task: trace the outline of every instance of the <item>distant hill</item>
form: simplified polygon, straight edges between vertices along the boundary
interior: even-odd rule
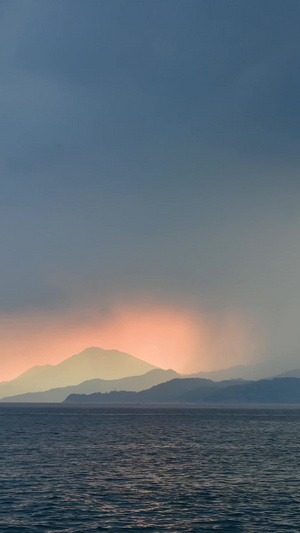
[[[73,394],[66,398],[65,402],[82,402],[113,403],[117,402],[117,403],[160,402],[176,401],[176,400],[180,395],[201,385],[205,386],[214,385],[212,381],[195,378],[185,378],[181,379],[173,379],[166,383],[162,383],[151,388],[140,392],[134,392],[122,391],[118,392],[114,391],[105,394],[97,393],[87,395],[85,394]]]
[[[199,401],[204,399],[213,392],[218,390],[224,386],[234,383],[236,381],[222,382],[212,382],[214,381],[198,378],[182,378],[180,379],[173,379],[165,383],[160,384],[140,392],[114,391],[105,394],[97,393],[88,395],[84,394],[73,394],[66,398],[65,402],[110,403],[150,403],[161,402],[159,403],[172,402]],[[198,391],[198,396],[196,400],[192,400],[186,399],[192,391]]]
[[[231,386],[219,391],[214,391],[210,397],[210,401],[225,403],[267,403],[290,404],[296,404],[300,403],[300,378],[274,378],[272,379],[260,380],[255,382],[251,382],[244,384],[238,384]]]
[[[215,382],[211,382],[214,384],[207,387],[203,387],[203,385],[195,389],[190,390],[181,395],[181,402],[197,403],[202,402],[211,401],[212,395],[229,387],[237,385],[241,385],[247,383],[246,381],[238,379],[226,380]]]
[[[0,400],[2,402],[62,402],[71,394],[88,394],[100,392],[104,393],[112,391],[141,391],[158,384],[180,376],[175,371],[171,370],[154,369],[142,375],[123,378],[116,380],[112,380],[92,379],[76,385],[51,389],[47,391],[29,393],[13,396],[5,397]]]
[[[300,369],[295,369],[293,370],[287,371],[280,374],[274,377],[280,378],[287,377],[291,377],[300,378]]]
[[[207,379],[215,381],[222,381],[228,379],[243,379],[244,375],[253,374],[252,367],[248,366],[239,365],[237,366],[231,367],[224,369],[213,371],[202,371],[188,375],[185,377]]]
[[[31,392],[43,391],[55,388],[76,385],[84,381],[97,378],[109,380],[145,374],[156,367],[131,355],[115,350],[105,350],[93,347],[78,353],[56,365],[34,366],[16,378],[10,381],[0,383],[0,398],[10,396]]]
[[[182,379],[175,379],[140,392],[115,391],[105,394],[97,393],[89,395],[81,395],[73,394],[66,398],[65,402],[106,403],[163,403],[170,402],[183,403],[187,402],[198,403],[216,403],[220,404],[227,403],[238,404],[259,403],[300,404],[300,378],[275,378],[248,382],[244,382],[233,380],[218,382],[199,378],[184,378]]]
[[[287,365],[287,361],[283,359],[284,360],[267,361],[250,365],[240,365],[219,370],[206,372],[198,372],[185,377],[197,377],[219,381],[232,379],[258,380],[271,377],[300,377],[300,370],[297,375],[293,373],[298,372],[296,371],[286,371]]]

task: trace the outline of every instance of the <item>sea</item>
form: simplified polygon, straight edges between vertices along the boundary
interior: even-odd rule
[[[115,532],[240,532],[266,533],[291,531],[300,533],[300,410],[296,408],[187,408],[163,406],[108,407],[42,404],[0,404],[0,532],[22,533],[31,532],[66,532],[70,533],[108,531]]]

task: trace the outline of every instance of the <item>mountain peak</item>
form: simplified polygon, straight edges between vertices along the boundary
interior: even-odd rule
[[[0,383],[0,397],[7,396],[29,392],[43,391],[57,387],[63,387],[71,385],[76,385],[84,381],[97,378],[106,380],[119,379],[131,376],[142,375],[158,367],[156,367],[127,353],[116,350],[105,350],[98,347],[89,347],[81,352],[77,353],[55,365],[34,366],[13,380],[6,382]]]

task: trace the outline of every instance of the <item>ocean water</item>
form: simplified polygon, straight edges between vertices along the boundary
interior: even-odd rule
[[[69,406],[20,406],[3,404],[0,409],[0,532],[90,532],[99,531],[164,532],[270,532],[300,531],[300,409],[244,409],[96,408]]]

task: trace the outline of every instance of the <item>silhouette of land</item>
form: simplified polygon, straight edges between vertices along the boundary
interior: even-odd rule
[[[160,384],[149,389],[140,392],[120,391],[121,392],[114,391],[107,393],[96,393],[88,395],[84,394],[73,394],[66,398],[65,402],[86,403],[164,403],[168,402],[173,403],[184,403],[188,402],[197,403],[269,403],[296,404],[300,403],[300,378],[277,378],[248,382],[244,382],[241,380],[234,380],[215,382],[199,378],[184,378],[182,379],[174,379],[168,382]]]
[[[172,370],[155,369],[138,376],[133,376],[116,380],[112,380],[94,379],[85,381],[78,385],[56,388],[40,392],[33,392],[12,396],[3,397],[0,401],[4,402],[62,402],[71,394],[89,394],[98,392],[105,393],[112,391],[119,391],[123,390],[130,391],[140,391],[151,387],[157,384],[168,381],[180,375]]]
[[[68,358],[56,365],[34,366],[11,381],[0,383],[0,402],[60,402],[119,403],[180,403],[184,402],[195,403],[203,402],[234,403],[299,403],[300,370],[287,371],[277,376],[271,375],[270,362],[244,366],[238,366],[211,372],[202,372],[186,376],[181,375],[171,369],[165,370],[158,368],[127,353],[114,350],[105,350],[94,347],[85,350]],[[259,379],[260,375],[269,379]]]
[[[107,380],[119,379],[144,374],[158,367],[156,367],[129,354],[115,350],[104,350],[96,347],[92,347],[85,350],[68,358],[56,365],[52,365],[34,366],[16,378],[10,381],[0,383],[0,398],[32,392],[44,391],[55,388],[80,384],[84,381],[97,378]]]

